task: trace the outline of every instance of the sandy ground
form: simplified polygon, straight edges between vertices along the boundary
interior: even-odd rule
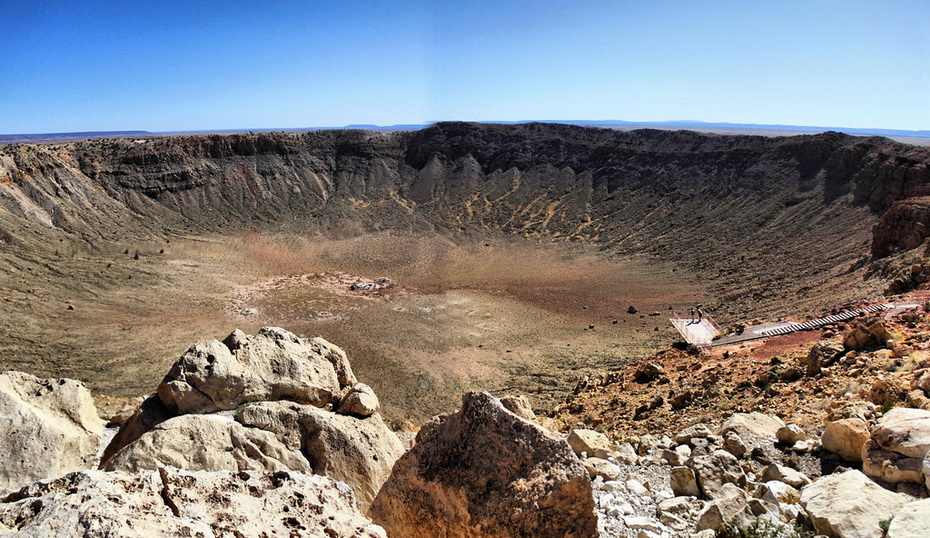
[[[81,379],[98,393],[126,398],[151,393],[176,357],[197,340],[221,338],[237,327],[251,333],[265,325],[280,326],[305,336],[321,336],[345,348],[358,377],[373,386],[382,400],[387,418],[420,421],[435,413],[455,409],[463,390],[525,393],[541,409],[562,400],[579,377],[592,370],[613,369],[669,345],[677,336],[667,321],[667,310],[706,300],[701,287],[681,280],[672,266],[644,258],[609,259],[595,249],[573,244],[483,237],[453,241],[445,237],[381,233],[339,241],[297,236],[193,237],[142,245],[111,245],[91,253],[78,250],[56,263],[13,263],[0,274],[6,289],[7,323],[2,333],[0,368]],[[389,277],[396,286],[376,292],[351,291],[351,283]],[[633,316],[625,311],[631,304],[640,311]]]

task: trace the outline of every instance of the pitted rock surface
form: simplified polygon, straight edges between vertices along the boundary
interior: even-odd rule
[[[324,477],[289,471],[267,472],[192,472],[163,467],[158,471],[144,471],[137,473],[86,471],[72,473],[55,480],[35,483],[13,494],[0,505],[0,536],[67,538],[78,536],[117,536],[122,537],[187,536],[208,538],[224,536],[254,537],[273,536],[386,538],[384,531],[361,514],[351,491],[346,485]]]
[[[39,479],[56,477],[68,472],[88,468],[94,464],[105,422],[99,418],[90,393],[81,382],[68,379],[41,379],[28,374],[13,371],[0,373],[0,491],[16,489]]]
[[[468,393],[463,398],[462,408],[432,428],[413,449],[398,460],[390,477],[373,503],[370,514],[392,536],[426,536],[471,537],[562,536],[593,537],[598,535],[591,482],[584,467],[562,438],[506,410],[499,400],[485,393]]]

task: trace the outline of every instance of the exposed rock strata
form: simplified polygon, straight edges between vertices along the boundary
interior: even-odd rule
[[[862,253],[847,246],[869,239],[873,222],[896,201],[930,195],[930,152],[878,138],[858,138],[836,133],[791,137],[726,136],[649,130],[627,132],[560,125],[487,125],[443,123],[415,132],[324,131],[301,134],[270,133],[87,141],[56,145],[7,144],[0,149],[0,220],[13,245],[33,240],[25,225],[100,238],[113,229],[128,235],[146,235],[150,230],[187,229],[205,232],[262,228],[281,221],[298,222],[314,230],[352,222],[352,229],[398,229],[499,230],[507,234],[567,237],[596,241],[625,252],[651,252],[717,276],[730,300],[771,301],[778,294],[767,286],[808,271],[816,278],[832,274],[833,267],[855,262]],[[920,234],[897,231],[893,222],[875,232],[879,252],[896,252],[909,248]],[[734,262],[731,258],[746,251],[757,252],[761,263]],[[808,245],[826,235],[836,238],[814,252]],[[751,293],[738,286],[751,276],[761,282]],[[675,215],[700,215],[682,221]]]

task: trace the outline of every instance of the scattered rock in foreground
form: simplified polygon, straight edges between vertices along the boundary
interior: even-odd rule
[[[786,425],[777,417],[757,412],[751,413],[735,413],[729,418],[723,422],[718,433],[724,435],[730,432],[734,432],[739,435],[744,439],[751,438],[775,439],[779,430]]]
[[[473,537],[560,536],[593,537],[598,535],[592,485],[585,468],[562,438],[506,410],[499,400],[485,393],[464,394],[462,408],[432,427],[411,450],[398,460],[391,475],[372,504],[370,515],[392,536],[469,536]]]
[[[35,483],[9,496],[0,506],[0,536],[13,535],[24,537],[65,538],[76,536],[110,536],[133,537],[168,536],[237,536],[241,537],[288,536],[386,538],[384,531],[360,513],[354,496],[348,486],[325,477],[292,472],[191,472],[162,467],[159,471],[144,471],[136,473],[89,471],[75,472],[54,480]]]
[[[60,476],[65,473],[90,467],[94,464],[105,422],[99,418],[89,390],[80,382],[68,379],[41,379],[28,374],[10,371],[0,374],[0,491],[17,489],[36,480]]]

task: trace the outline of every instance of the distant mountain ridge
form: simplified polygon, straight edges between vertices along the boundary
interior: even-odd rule
[[[858,136],[882,136],[906,143],[921,145],[930,145],[930,130],[910,130],[875,128],[858,128],[722,122],[707,122],[692,120],[681,120],[640,122],[608,120],[532,120],[510,121],[480,121],[472,123],[492,125],[520,125],[534,123],[559,124],[626,130],[648,128],[666,130],[688,130],[721,134],[740,134],[770,136],[785,136],[801,134],[816,134],[833,131]],[[381,132],[416,131],[443,122],[430,122],[419,124],[398,124],[388,125],[366,124],[352,124],[341,127],[263,128],[150,132],[142,130],[134,131],[104,131],[26,134],[0,134],[0,143],[33,142],[106,138],[118,138],[130,136],[153,136],[207,134],[231,134],[251,132],[301,132],[345,129]]]
[[[100,138],[116,138],[130,136],[150,136],[156,133],[140,130],[138,131],[98,131],[55,133],[15,134],[0,134],[0,143],[32,142],[47,141],[70,140],[82,140]]]

